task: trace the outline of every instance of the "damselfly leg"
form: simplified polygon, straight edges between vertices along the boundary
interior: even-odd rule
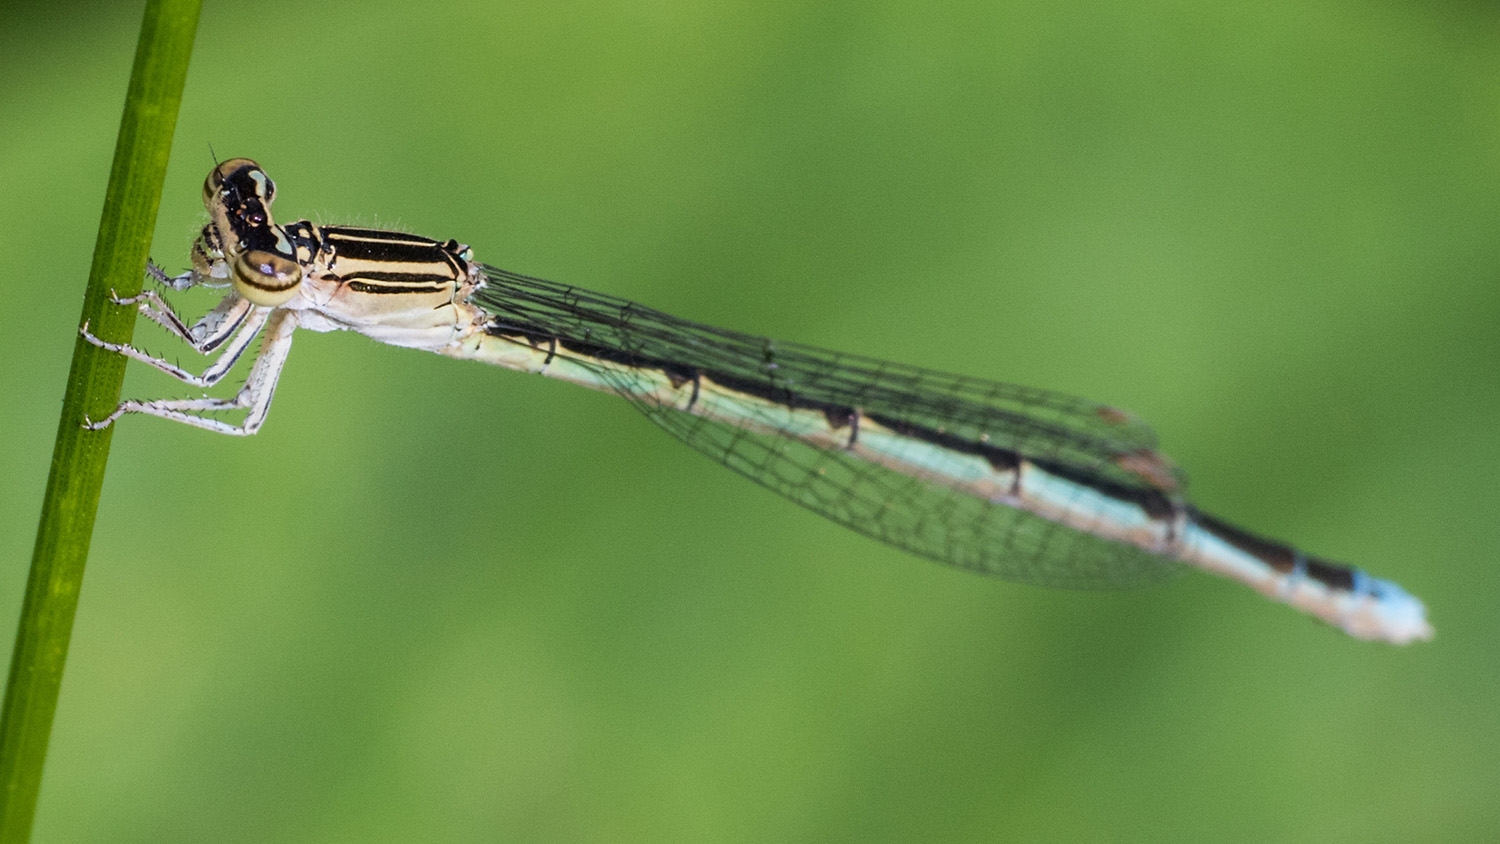
[[[84,331],[89,342],[141,361],[194,386],[211,386],[221,380],[264,325],[269,325],[260,351],[251,367],[245,383],[233,398],[125,400],[105,419],[85,422],[89,430],[102,430],[127,413],[142,413],[229,435],[245,436],[255,434],[266,418],[279,376],[289,354],[296,324],[293,313],[254,307],[233,341],[203,375],[195,376],[166,361],[153,357],[131,347],[105,343]],[[237,410],[248,411],[241,423],[237,425],[202,414]]]

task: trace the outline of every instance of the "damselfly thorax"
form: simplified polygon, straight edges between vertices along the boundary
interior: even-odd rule
[[[199,285],[231,288],[215,309],[189,325],[154,290],[125,301],[199,351],[218,355],[200,375],[134,348],[84,335],[89,341],[157,368],[191,385],[209,387],[221,380],[259,333],[265,337],[244,384],[234,397],[123,402],[108,418],[86,425],[101,429],[127,413],[143,413],[222,433],[252,435],[263,424],[295,330],[352,330],[382,342],[537,373],[617,394],[682,441],[797,503],[876,539],[949,564],[1022,582],[1073,587],[1123,586],[1162,580],[1188,565],[1233,579],[1360,637],[1402,643],[1431,636],[1422,603],[1397,585],[1233,527],[1194,508],[1184,497],[1185,477],[1157,450],[1154,432],[1127,412],[1070,396],[787,343],[695,323],[607,295],[493,268],[474,261],[468,246],[398,232],[300,222],[279,226],[269,214],[276,186],[253,160],[235,159],[216,166],[204,185],[209,221],[192,249],[193,270],[173,278],[152,268],[155,279],[178,291]]]

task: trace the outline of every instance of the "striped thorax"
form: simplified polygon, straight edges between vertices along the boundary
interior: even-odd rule
[[[299,312],[299,324],[314,331],[354,330],[391,345],[440,351],[460,340],[484,322],[484,315],[467,302],[473,291],[485,282],[477,264],[472,262],[469,248],[451,240],[443,242],[404,233],[346,227],[319,226],[305,221],[286,226],[287,236],[303,267],[304,279],[296,297],[284,306]]]

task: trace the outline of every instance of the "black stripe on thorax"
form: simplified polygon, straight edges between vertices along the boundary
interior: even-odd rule
[[[439,246],[440,242],[430,238],[396,231],[337,225],[320,227],[325,237],[351,243],[361,241],[376,243],[402,244],[416,246]]]
[[[436,281],[430,276],[412,276],[406,283],[383,281],[371,283],[370,274],[360,274],[346,278],[340,277],[338,281],[346,283],[349,289],[362,293],[373,294],[394,294],[439,293],[446,291],[451,279],[442,278]]]
[[[465,271],[463,261],[457,254],[452,241],[443,242],[405,233],[341,227],[324,227],[322,231],[323,243],[337,258],[380,263],[427,264],[445,267],[453,278],[462,277]]]

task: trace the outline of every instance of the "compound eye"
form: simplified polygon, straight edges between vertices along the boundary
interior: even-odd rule
[[[268,182],[269,180],[255,161],[245,158],[236,158],[224,162],[218,165],[211,171],[204,184],[203,197],[205,206],[211,208],[225,182],[238,175],[240,171],[251,170],[261,174],[261,178]]]
[[[244,298],[253,304],[268,307],[276,307],[285,303],[295,295],[302,276],[301,266],[286,257],[268,251],[252,249],[236,254],[233,263],[232,281],[236,291]]]

